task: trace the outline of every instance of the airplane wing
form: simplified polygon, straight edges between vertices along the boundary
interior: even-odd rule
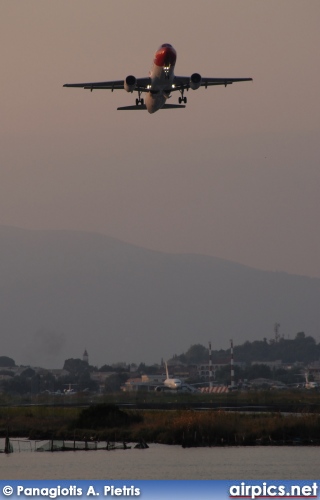
[[[252,78],[220,78],[202,77],[201,81],[200,86],[207,88],[208,86],[221,85],[226,86],[236,82],[248,81],[252,81]],[[176,90],[189,89],[190,87],[190,76],[188,77],[179,76],[175,76],[172,91]]]
[[[76,87],[81,88],[88,89],[92,91],[98,89],[107,89],[113,91],[113,90],[124,89],[124,80],[119,80],[115,81],[96,82],[78,83],[68,83],[63,85],[63,87]],[[150,83],[150,77],[144,78],[137,78],[136,83],[134,90],[140,92],[147,91],[147,88]]]

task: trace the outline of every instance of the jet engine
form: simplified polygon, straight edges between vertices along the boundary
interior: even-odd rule
[[[202,78],[200,74],[196,73],[194,73],[191,75],[190,82],[190,88],[194,90],[198,89],[201,85]]]
[[[134,88],[135,90],[136,84],[137,82],[135,77],[133,75],[128,75],[124,81],[124,89],[128,92],[133,92]]]

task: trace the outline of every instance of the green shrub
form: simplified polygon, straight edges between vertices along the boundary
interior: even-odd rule
[[[113,405],[109,404],[101,404],[88,407],[90,408],[83,409],[74,425],[79,428],[98,429],[118,427],[122,427],[137,423],[142,421],[142,417],[138,414],[134,413],[129,414]]]

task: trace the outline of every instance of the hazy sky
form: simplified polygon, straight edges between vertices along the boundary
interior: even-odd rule
[[[320,277],[320,235],[319,226],[320,204],[320,104],[319,90],[320,0],[163,0],[159,3],[151,0],[58,0],[47,2],[40,0],[3,0],[1,4],[0,148],[1,168],[0,195],[0,224],[36,229],[74,229],[96,231],[145,247],[170,252],[195,252],[221,257],[259,268]],[[190,75],[194,72],[213,77],[252,77],[254,81],[189,92],[187,108],[183,110],[161,110],[155,114],[116,111],[117,106],[134,103],[135,95],[123,91],[113,92],[62,88],[63,83],[121,79],[132,73],[137,77],[147,76],[156,49],[163,42],[172,43],[177,51],[176,75]],[[174,95],[171,102],[177,102],[178,95]]]

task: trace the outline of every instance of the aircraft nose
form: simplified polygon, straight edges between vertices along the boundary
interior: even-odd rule
[[[174,48],[169,44],[163,44],[158,50],[155,55],[154,63],[158,66],[167,66],[174,65],[176,61],[176,52]]]

